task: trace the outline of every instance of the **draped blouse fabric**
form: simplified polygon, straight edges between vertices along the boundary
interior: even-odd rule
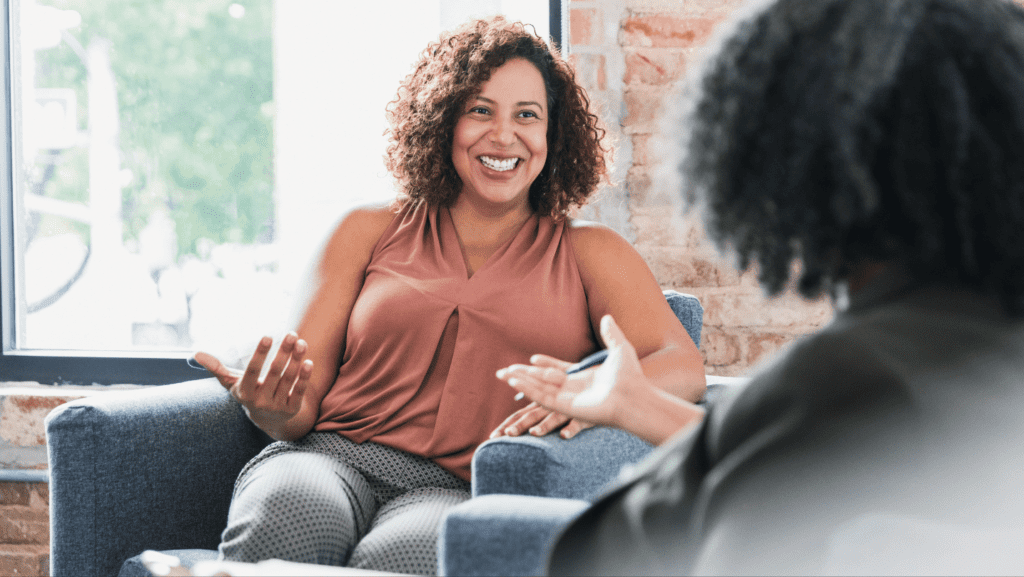
[[[334,431],[356,442],[372,441],[428,458],[468,481],[473,451],[507,416],[527,403],[513,400],[514,391],[494,376],[498,369],[514,363],[527,363],[532,354],[541,353],[573,361],[597,349],[585,296],[565,221],[532,215],[513,238],[495,252],[471,277],[468,273],[456,229],[448,210],[420,203],[404,206],[378,241],[366,271],[364,284],[351,312],[343,358],[336,382],[323,400],[315,431]]]

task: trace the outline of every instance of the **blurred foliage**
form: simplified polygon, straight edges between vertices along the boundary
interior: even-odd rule
[[[40,4],[81,13],[82,25],[68,32],[85,48],[95,39],[111,42],[111,60],[117,82],[122,168],[132,172],[123,192],[122,211],[126,241],[136,237],[155,210],[167,210],[176,224],[180,254],[196,253],[196,240],[205,237],[217,242],[268,242],[273,239],[272,106],[271,0],[40,0]],[[58,46],[38,51],[36,85],[41,88],[73,88],[77,91],[79,128],[87,131],[86,65],[67,40]],[[86,148],[72,148],[61,153],[56,171],[43,190],[47,196],[75,201],[87,201],[88,165]],[[228,9],[233,3],[245,7],[242,18],[231,17]]]

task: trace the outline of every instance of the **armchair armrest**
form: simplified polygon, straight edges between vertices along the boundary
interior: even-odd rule
[[[594,495],[606,484],[616,477],[623,465],[636,463],[653,449],[651,445],[628,433],[605,427],[597,427],[580,432],[569,442],[555,435],[541,436],[503,437],[486,442],[477,449],[472,462],[473,496],[491,494],[516,494],[578,499],[586,499]],[[700,344],[703,315],[703,308],[696,297],[670,290],[663,293],[669,305],[696,345]],[[571,368],[569,372],[603,362],[606,351],[599,351]]]
[[[582,431],[569,441],[553,434],[542,437],[526,435],[518,437],[502,437],[485,442],[477,449],[472,462],[472,484],[473,496],[492,494],[508,494],[529,495],[570,499],[590,499],[606,484],[616,478],[623,465],[636,463],[653,449],[651,445],[624,431],[606,427],[595,427]]]
[[[215,380],[205,380],[95,396],[67,403],[47,415],[46,424],[50,468],[51,572],[56,577],[79,575],[116,575],[124,560],[146,549],[216,548],[226,520],[233,484],[238,472],[270,439],[249,422],[241,408]]]
[[[458,504],[450,510],[442,522],[438,553],[439,575],[540,575],[551,543],[566,525],[587,509],[589,502],[570,499],[551,499],[518,495],[487,495]]]

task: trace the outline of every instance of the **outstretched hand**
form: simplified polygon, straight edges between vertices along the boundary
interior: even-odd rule
[[[490,439],[505,435],[510,436],[517,436],[527,433],[536,436],[543,436],[557,430],[562,438],[570,439],[583,430],[594,425],[579,419],[575,419],[542,406],[536,402],[532,402],[525,407],[516,411],[506,419],[490,434]],[[572,364],[549,356],[537,354],[531,358],[531,362],[537,367],[548,367],[564,373]]]
[[[261,381],[260,376],[272,345],[271,337],[262,338],[244,372],[229,368],[214,356],[203,352],[197,352],[194,356],[195,361],[212,373],[218,380],[245,409],[251,420],[266,432],[274,436],[274,432],[299,412],[313,367],[312,361],[303,359],[308,350],[308,345],[293,332],[283,338],[279,349],[270,365],[266,375]]]
[[[609,351],[607,359],[598,367],[569,375],[565,373],[565,368],[551,363],[550,358],[539,355],[531,358],[531,365],[513,365],[498,372],[498,376],[539,405],[561,414],[603,425],[621,426],[620,411],[628,405],[631,392],[639,388],[650,386],[641,368],[637,353],[609,314],[601,320],[601,337]]]

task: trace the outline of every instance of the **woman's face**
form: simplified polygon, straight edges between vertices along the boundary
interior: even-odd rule
[[[534,65],[523,59],[512,59],[494,70],[477,95],[470,98],[454,129],[452,160],[462,182],[461,201],[478,200],[499,205],[517,206],[528,201],[529,188],[541,171],[546,161],[548,116],[547,96],[542,76]]]

